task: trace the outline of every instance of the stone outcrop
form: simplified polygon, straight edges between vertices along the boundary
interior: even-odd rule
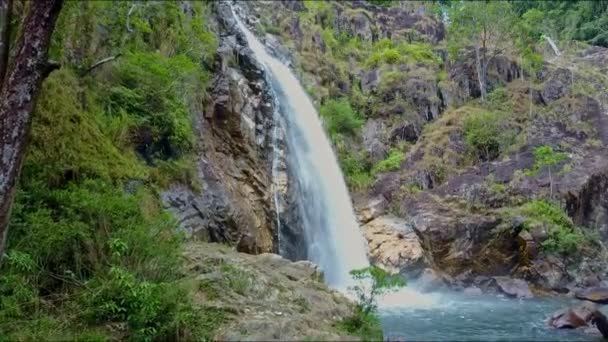
[[[362,226],[362,232],[368,243],[368,248],[370,260],[375,263],[392,272],[397,272],[407,274],[417,274],[424,268],[425,262],[423,252],[418,238],[411,227],[403,220],[395,217],[387,216],[382,216],[372,220],[366,224]]]
[[[184,251],[187,279],[197,293],[193,296],[195,304],[225,313],[225,321],[213,337],[214,340],[229,341],[253,340],[258,341],[286,341],[307,339],[320,340],[353,340],[353,336],[347,336],[335,328],[337,322],[353,313],[354,307],[351,301],[339,293],[328,288],[322,281],[322,276],[315,264],[305,261],[293,262],[274,254],[251,255],[237,252],[224,245],[194,242],[185,246]]]
[[[277,214],[273,191],[282,191],[280,197],[285,204],[287,177],[281,160],[278,167],[273,168],[277,155],[284,157],[286,146],[280,140],[282,129],[276,127],[274,98],[266,81],[262,67],[258,64],[235,25],[230,9],[226,3],[219,3],[214,6],[218,18],[217,27],[220,43],[216,57],[215,74],[210,86],[205,111],[196,120],[199,137],[197,167],[201,188],[198,192],[181,185],[173,185],[161,196],[165,205],[176,215],[180,224],[190,236],[206,241],[238,244],[239,249],[251,253],[271,252],[277,250]]]

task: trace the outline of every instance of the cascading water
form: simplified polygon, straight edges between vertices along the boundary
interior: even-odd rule
[[[286,127],[286,138],[290,152],[290,169],[299,183],[299,209],[304,229],[308,258],[319,265],[324,271],[326,280],[330,286],[344,289],[350,284],[350,270],[368,266],[365,243],[359,229],[344,180],[331,146],[313,104],[297,79],[286,65],[269,54],[265,48],[235,15],[238,26],[243,33],[256,58],[264,67],[275,94],[279,100]]]
[[[325,133],[317,112],[308,96],[288,66],[269,54],[262,43],[247,29],[232,8],[233,14],[239,28],[245,37],[256,58],[264,67],[274,95],[286,127],[286,138],[291,159],[289,167],[298,184],[298,207],[302,222],[306,241],[308,258],[323,269],[326,282],[331,286],[345,292],[352,283],[349,271],[369,266],[367,255],[366,246],[354,214],[350,197],[331,145]],[[389,309],[404,307],[410,308],[433,307],[438,303],[437,296],[419,293],[410,286],[395,293],[390,293],[379,299],[380,305]],[[281,253],[281,243],[279,234],[279,250]],[[275,196],[275,204],[278,210],[278,201]]]

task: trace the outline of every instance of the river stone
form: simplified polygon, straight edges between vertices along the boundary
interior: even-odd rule
[[[604,287],[594,287],[596,288],[591,288],[580,291],[575,294],[575,297],[579,299],[587,300],[598,303],[604,304],[608,304],[608,288]]]
[[[592,314],[596,309],[596,304],[587,301],[574,307],[560,310],[553,314],[549,319],[548,324],[553,327],[559,329],[573,329],[585,326],[587,326]]]
[[[521,279],[514,279],[509,277],[501,276],[496,276],[498,277],[493,277],[499,289],[504,293],[509,296],[519,298],[532,298],[533,295],[529,288],[528,283]]]

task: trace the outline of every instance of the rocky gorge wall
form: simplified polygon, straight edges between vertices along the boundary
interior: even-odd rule
[[[340,136],[333,142],[352,192],[364,235],[368,239],[371,260],[387,268],[425,279],[435,279],[434,284],[456,288],[476,287],[505,289],[511,277],[518,284],[543,292],[571,292],[581,287],[595,286],[608,279],[606,272],[605,232],[606,222],[605,186],[607,130],[605,91],[608,85],[601,71],[608,52],[603,48],[576,46],[557,59],[548,52],[540,71],[535,76],[523,71],[515,55],[506,53],[493,59],[488,67],[489,101],[481,102],[473,55],[464,48],[458,58],[449,57],[445,43],[446,29],[423,3],[405,2],[389,8],[374,6],[362,1],[344,2],[259,1],[247,3],[248,21],[268,44],[288,55],[294,69],[317,105],[321,107],[335,99],[346,99],[362,118],[362,126],[353,134]],[[501,116],[500,130],[512,133],[508,146],[487,157],[478,157],[467,140],[467,120],[487,112]],[[536,170],[535,150],[546,145],[566,156],[549,177],[548,169]],[[403,154],[394,166],[382,168],[396,151]],[[355,177],[361,173],[372,179],[362,184]],[[392,59],[387,50],[399,51],[399,56]],[[359,168],[353,173],[353,159]]]

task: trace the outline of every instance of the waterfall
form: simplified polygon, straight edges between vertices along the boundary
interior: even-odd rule
[[[277,97],[286,127],[286,139],[290,153],[288,166],[295,181],[299,182],[298,207],[304,231],[308,259],[319,265],[324,272],[326,282],[331,286],[338,289],[345,289],[351,282],[350,271],[368,266],[366,246],[354,214],[350,197],[330,142],[326,135],[316,110],[307,94],[289,67],[268,53],[263,45],[245,26],[232,9],[238,26],[259,63],[263,65],[274,93]]]
[[[546,39],[549,44],[556,55],[556,56],[560,56],[561,54],[557,46],[553,40],[548,36],[544,35],[541,36],[545,39]]]

